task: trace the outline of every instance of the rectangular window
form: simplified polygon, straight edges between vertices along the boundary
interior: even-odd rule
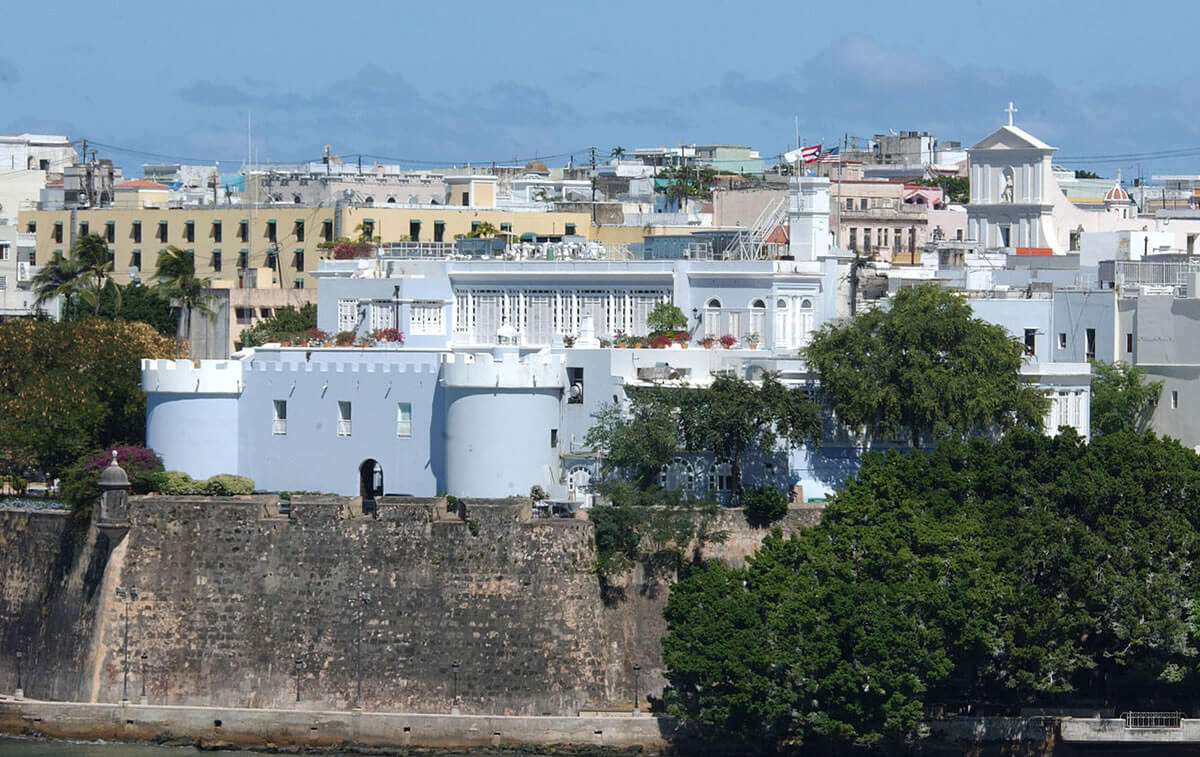
[[[0,242],[0,261],[5,261],[9,259],[10,255],[10,249],[11,245],[7,243]]]
[[[277,258],[277,254],[273,251],[269,251],[266,256],[266,265],[269,269],[274,270],[276,269]]]
[[[217,220],[218,221],[213,221],[212,226],[211,234],[213,241],[220,243],[222,240],[222,226],[221,221]]]
[[[512,233],[512,223],[500,223],[500,230],[503,232],[507,232]]]
[[[461,203],[462,206],[470,206],[470,197],[469,192],[462,192],[461,195],[462,202]]]
[[[1126,338],[1126,350],[1128,354],[1133,352],[1134,343],[1133,334],[1127,331]]]
[[[362,223],[363,233],[366,238],[373,238],[375,235],[375,224],[373,219],[365,219]]]
[[[79,223],[79,235],[84,236],[88,235],[89,231],[89,224],[86,220]]]
[[[327,219],[323,221],[322,228],[322,235],[323,241],[329,242],[333,241],[333,221]]]
[[[158,222],[158,237],[159,241],[164,242],[168,241],[169,226],[167,221],[163,220]]]
[[[445,333],[444,310],[442,303],[438,302],[414,302],[411,307],[410,314],[410,330],[413,335],[440,335]]]
[[[243,269],[248,268],[248,260],[249,252],[245,249],[241,249],[238,254],[238,268]]]
[[[397,410],[397,424],[396,435],[400,438],[407,438],[412,436],[412,416],[410,403],[398,403]]]
[[[565,235],[576,235],[576,224],[572,223],[565,224]]]
[[[857,228],[851,227],[849,230],[849,240],[848,244],[851,251],[857,251]]]
[[[297,241],[304,241],[305,235],[305,225],[303,219],[297,219],[295,223],[295,229],[294,231]]]
[[[338,332],[354,331],[357,321],[357,313],[358,305],[357,300],[351,299],[339,299],[337,313],[338,323],[337,328]]]
[[[142,257],[140,249],[134,249],[131,254],[131,265],[138,268],[140,272],[142,265]]]
[[[864,211],[868,209],[868,202],[867,198],[860,198],[860,210]]]
[[[273,400],[273,435],[286,435],[287,431],[287,404],[286,400]]]
[[[445,225],[444,221],[438,221],[434,220],[434,242],[443,242],[444,240]]]
[[[263,307],[259,309],[259,314],[262,319],[270,319],[272,316],[272,309],[268,307]]]
[[[865,253],[869,254],[871,251],[871,233],[869,228],[863,228],[863,249]]]
[[[7,289],[7,276],[0,276],[0,291],[3,291]]]
[[[275,220],[268,220],[266,228],[266,238],[271,242],[277,242],[277,228]]]
[[[243,220],[239,222],[238,238],[242,242],[248,242],[248,220]]]
[[[584,368],[580,367],[567,367],[568,393],[568,404],[583,404],[584,398]]]
[[[55,222],[54,227],[53,235],[53,239],[55,243],[62,243],[63,239],[63,227],[62,222]]]
[[[1059,332],[1058,337],[1058,350],[1065,350],[1067,346],[1067,334],[1064,332]]]
[[[185,222],[185,240],[188,242],[195,242],[195,222],[190,220]]]
[[[1094,360],[1096,357],[1096,330],[1093,328],[1087,328],[1085,333],[1086,337],[1086,350],[1085,359],[1090,360]]]
[[[558,429],[550,429],[550,447],[555,449],[558,445]]]
[[[28,233],[36,233],[37,225],[35,221],[29,221],[27,225],[26,229]]]
[[[337,435],[340,437],[349,437],[352,433],[351,402],[347,401],[338,401],[337,405],[338,415]]]
[[[420,240],[421,221],[417,220],[410,220],[410,229],[409,236],[410,240],[415,242]]]
[[[212,252],[211,263],[211,267],[214,272],[220,272],[222,268],[222,254],[220,250],[215,250]]]
[[[253,317],[253,309],[248,307],[235,307],[235,314],[237,324],[247,325],[251,324]]]
[[[1171,409],[1178,409],[1179,405],[1179,394],[1177,390],[1172,390],[1171,395]]]
[[[471,233],[475,233],[481,225],[481,221],[472,221],[470,224]]]
[[[1026,328],[1024,331],[1024,347],[1026,355],[1032,356],[1036,355],[1036,329]]]
[[[853,198],[847,198],[845,201],[845,209],[848,211],[853,211],[854,207],[854,202]]]
[[[142,230],[140,222],[135,221],[132,226],[131,233],[133,242],[138,243],[142,243]]]
[[[115,224],[112,220],[105,223],[105,241],[110,244],[115,242]]]
[[[304,271],[304,249],[297,249],[294,253],[294,266],[296,271]]]

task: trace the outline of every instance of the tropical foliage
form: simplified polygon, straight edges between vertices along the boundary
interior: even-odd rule
[[[191,318],[194,311],[210,317],[214,313],[209,304],[212,295],[208,291],[211,285],[211,279],[198,277],[195,271],[194,254],[175,247],[170,246],[159,254],[154,275],[157,290],[168,299],[183,313],[183,333],[189,336],[191,332]]]
[[[1163,385],[1163,381],[1145,382],[1145,369],[1122,362],[1112,363],[1092,362],[1090,409],[1091,430],[1093,434],[1113,433],[1119,431],[1144,431]]]
[[[803,355],[819,378],[821,393],[841,424],[874,438],[897,439],[907,437],[914,448],[920,446],[923,436],[937,439],[998,432],[1014,427],[1040,428],[1049,402],[1039,389],[1020,378],[1023,347],[1001,327],[973,317],[971,307],[959,296],[933,283],[899,290],[888,310],[869,310],[844,323],[828,322],[817,331]]]
[[[1174,709],[1200,694],[1200,630],[1196,616],[1200,579],[1191,568],[1200,557],[1200,514],[1193,505],[1200,488],[1200,457],[1173,441],[1121,431],[1103,435],[1089,446],[1069,430],[1053,439],[1018,429],[997,442],[981,439],[945,441],[929,452],[869,454],[859,474],[831,501],[820,525],[785,537],[777,531],[741,571],[716,562],[697,569],[674,587],[665,612],[670,629],[663,642],[669,711],[697,726],[737,736],[755,749],[785,743],[910,742],[920,737],[920,723],[929,708],[952,708],[968,702],[997,711],[1029,705],[1091,704],[1112,709]]]
[[[22,318],[0,324],[0,420],[0,473],[56,474],[86,451],[119,442],[139,442],[144,439],[145,397],[141,390],[141,358],[168,358],[173,354],[171,341],[146,324],[90,318],[82,321],[59,323]]]
[[[274,342],[291,341],[302,343],[319,334],[312,333],[317,329],[317,313],[316,304],[307,303],[298,308],[291,306],[286,306],[276,309],[272,317],[261,321],[244,330],[235,344],[236,350]]]

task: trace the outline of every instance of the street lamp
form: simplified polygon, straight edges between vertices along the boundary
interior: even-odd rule
[[[298,704],[301,700],[301,683],[302,661],[302,657],[298,656],[294,660],[295,665],[296,683],[296,701]]]
[[[453,677],[453,687],[452,708],[457,709],[459,704],[458,689],[457,683],[460,664],[458,660],[454,660],[451,665]]]
[[[357,624],[356,655],[356,677],[357,681],[355,705],[355,709],[361,709],[361,684],[362,680],[361,671],[361,647],[362,627],[364,608],[371,602],[371,598],[369,594],[362,592],[357,599],[351,598],[350,600],[351,604],[358,603]]]
[[[23,652],[18,650],[15,654],[17,670],[17,682],[16,689],[18,696],[23,696],[22,673],[22,664]]]
[[[141,668],[141,696],[143,703],[147,696],[146,685],[146,669],[147,653],[143,651],[140,656]]]
[[[129,601],[133,600],[137,601],[138,593],[135,587],[125,587],[117,586],[116,591],[118,598],[122,600],[124,604],[124,647],[123,654],[124,658],[123,671],[123,691],[122,702],[128,701],[127,684],[128,686],[129,660],[128,636],[129,628]]]
[[[640,664],[635,663],[632,668],[634,673],[634,687],[633,714],[635,716],[639,714],[639,692]]]

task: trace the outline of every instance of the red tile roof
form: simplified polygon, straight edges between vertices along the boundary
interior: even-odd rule
[[[138,179],[125,182],[115,185],[114,189],[155,189],[168,190],[171,188],[165,184],[143,179]]]

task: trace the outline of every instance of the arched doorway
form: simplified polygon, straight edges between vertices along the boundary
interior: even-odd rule
[[[383,496],[384,491],[383,478],[383,471],[381,466],[375,459],[366,459],[359,466],[360,494],[364,514],[374,512],[376,499]]]

